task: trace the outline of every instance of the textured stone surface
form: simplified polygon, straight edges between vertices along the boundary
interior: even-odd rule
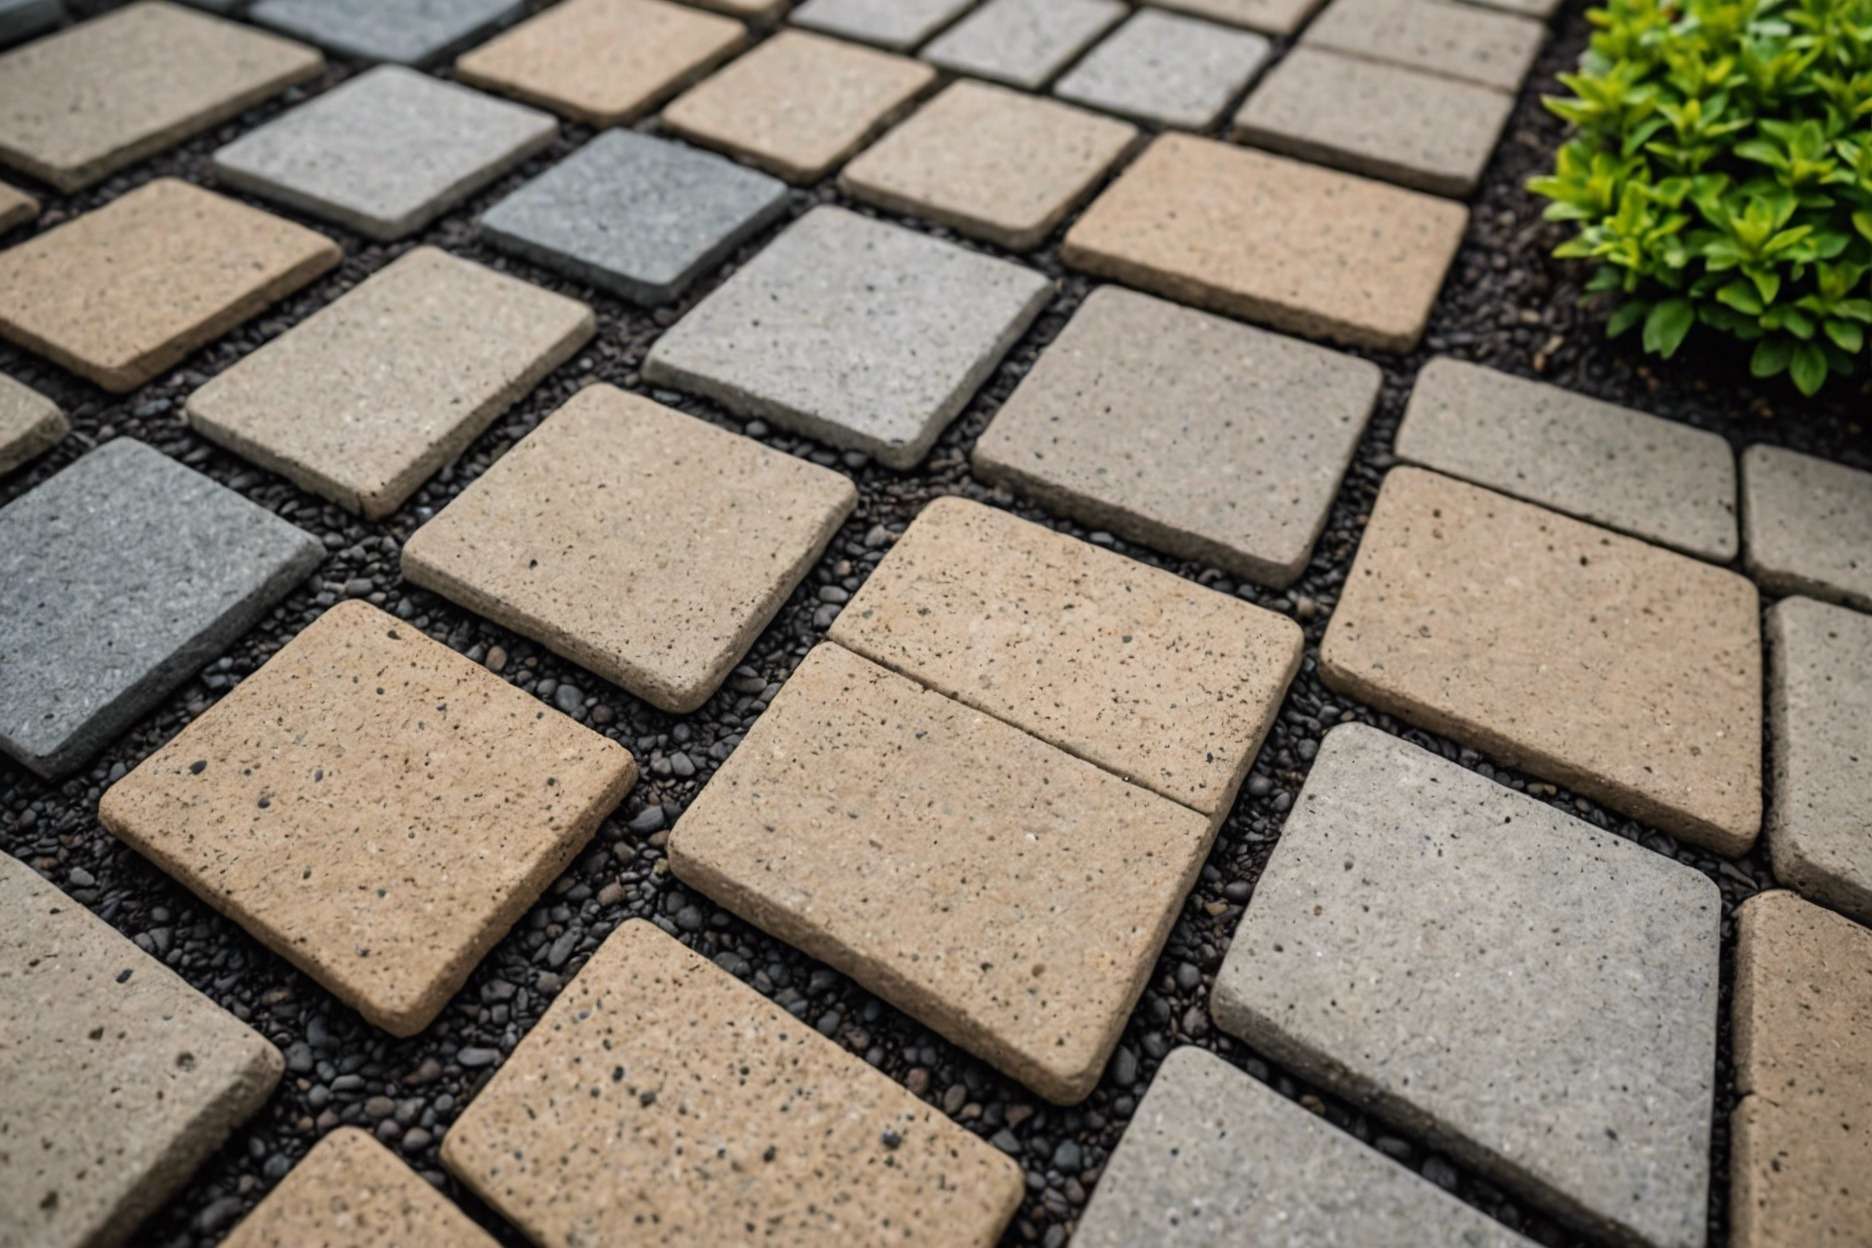
[[[1072,1239],[1073,1248],[1213,1248],[1217,1244],[1279,1245],[1283,1248],[1341,1248],[1398,1243],[1409,1227],[1422,1242],[1474,1248],[1524,1248],[1528,1242],[1214,1055],[1184,1046],[1166,1057],[1102,1173]]]
[[[1275,35],[1292,35],[1315,12],[1322,0],[1145,0],[1156,7],[1238,25]]]
[[[803,216],[657,341],[646,359],[643,376],[653,384],[696,391],[743,415],[759,417],[838,446],[861,449],[890,466],[908,469],[920,461],[1050,299],[1054,285],[1040,274],[904,229],[829,206]]]
[[[0,749],[44,777],[56,777],[77,767],[233,641],[312,571],[323,555],[317,539],[135,440],[119,439],[96,450],[0,510],[0,584],[8,588],[0,609],[0,670],[33,673],[31,680],[0,680]]]
[[[1304,569],[1379,392],[1382,376],[1374,364],[1116,287],[1102,287],[1091,294],[1004,404],[973,450],[973,466],[982,478],[1035,498],[1052,511],[1180,557],[1197,559],[1276,587],[1290,585]]]
[[[814,649],[678,823],[669,846],[676,875],[754,924],[848,974],[865,987],[1051,1100],[1082,1101],[1097,1081],[1203,861],[1212,835],[1207,817],[1150,792],[831,644]]]
[[[758,1226],[758,1242],[778,1248],[816,1248],[827,1243],[992,1246],[1021,1199],[1023,1178],[1013,1162],[791,1015],[642,919],[631,920],[608,938],[449,1131],[443,1146],[443,1164],[543,1248],[612,1242],[613,1228],[632,1227],[632,1243],[673,1245],[740,1244]]]
[[[323,60],[313,49],[173,4],[151,2],[132,4],[0,56],[0,160],[66,191],[74,191],[237,114],[320,70]]]
[[[1545,38],[1545,27],[1524,17],[1441,0],[1333,0],[1306,29],[1302,43],[1478,84],[1514,93],[1527,75]]]
[[[41,208],[37,199],[8,185],[0,184],[0,234],[35,220]]]
[[[1603,1234],[1673,1248],[1704,1244],[1717,1023],[1721,905],[1720,891],[1705,875],[1373,728],[1349,723],[1329,732],[1216,979],[1211,1010],[1221,1028],[1455,1154],[1502,1183]]]
[[[1758,599],[1753,586],[1735,574],[1479,488],[1410,467],[1389,473],[1321,649],[1321,671],[1328,685],[1682,837],[1730,855],[1746,851],[1759,832],[1762,806],[1762,678]]]
[[[558,124],[546,114],[398,66],[385,65],[353,79],[218,150],[213,161],[217,176],[231,186],[344,226],[383,242],[408,236],[555,139]]]
[[[587,306],[427,246],[408,253],[347,294],[212,379],[187,400],[188,420],[203,435],[327,498],[375,520],[390,514],[534,385],[591,339],[596,321]]]
[[[1468,213],[1460,204],[1189,135],[1162,135],[1087,210],[1067,234],[1061,255],[1069,265],[1185,302],[1296,332],[1384,350],[1410,350],[1422,336],[1430,309],[1466,228]]]
[[[895,212],[922,217],[1014,250],[1028,250],[1039,246],[1072,209],[1089,197],[1097,183],[1131,146],[1139,133],[1129,124],[990,84],[959,80],[851,163],[840,177],[840,186],[854,196]]]
[[[0,1170],[0,1243],[25,1248],[82,1248],[128,1241],[135,1229],[267,1098],[283,1073],[284,1061],[273,1046],[18,861],[0,853],[0,1035],[6,1070],[0,1077],[0,1139],[7,1142]]]
[[[480,233],[499,248],[646,306],[673,300],[698,277],[718,266],[737,246],[785,212],[788,192],[783,183],[721,157],[626,130],[601,135],[487,211],[479,220]]]
[[[1764,587],[1777,594],[1803,594],[1872,611],[1872,474],[1790,451],[1759,445],[1750,447],[1742,456],[1744,552],[1747,569]]]
[[[0,476],[10,472],[57,444],[69,430],[69,423],[59,406],[32,388],[0,374]]]
[[[474,43],[525,10],[524,0],[254,0],[250,12],[253,19],[320,45],[340,55],[367,61],[385,61],[421,65],[436,61]]]
[[[1773,783],[1767,835],[1776,878],[1807,895],[1872,925],[1872,817],[1865,804],[1872,787],[1872,618],[1849,609],[1797,597],[1777,603],[1767,614]]]
[[[1850,1248],[1872,1242],[1872,931],[1779,890],[1748,899],[1739,910],[1734,1022],[1736,1107],[1732,1123],[1730,1211],[1735,1248]]]
[[[1214,124],[1266,61],[1272,44],[1262,35],[1225,28],[1203,20],[1152,10],[1141,10],[1079,61],[1053,88],[1061,98],[1160,125],[1204,129]]]
[[[487,952],[582,847],[635,780],[635,766],[625,749],[543,705],[473,662],[372,606],[353,600],[330,609],[238,687],[106,792],[98,809],[105,827],[364,1016],[393,1035],[412,1035],[428,1024]]]
[[[799,25],[905,52],[917,46],[969,9],[974,0],[807,0],[792,12],[790,20]]]
[[[412,537],[402,551],[405,576],[533,639],[657,706],[681,713],[696,709],[712,694],[814,563],[856,502],[856,490],[843,476],[607,385],[583,389]]]
[[[797,183],[814,183],[849,157],[907,107],[937,76],[929,67],[903,57],[800,31],[784,31],[673,102],[663,113],[663,124],[678,135],[731,153]]]
[[[223,1248],[495,1248],[497,1242],[363,1129],[346,1126],[325,1135],[223,1242]]]
[[[1304,46],[1296,48],[1268,74],[1233,120],[1233,138],[1273,150],[1435,193],[1463,197],[1475,191],[1514,104],[1513,97],[1495,89]]]
[[[1724,438],[1686,425],[1459,360],[1439,356],[1421,369],[1396,438],[1396,453],[1400,458],[1721,563],[1733,559],[1738,549],[1735,456]]]
[[[457,61],[457,75],[466,81],[538,104],[590,125],[604,127],[631,122],[738,50],[746,40],[746,31],[738,22],[661,0],[566,0]]]
[[[951,72],[993,79],[1032,90],[1043,87],[1127,14],[1126,8],[1115,0],[989,0],[934,40],[923,50],[923,57]]]
[[[1299,665],[1303,636],[1292,620],[978,503],[942,498],[926,507],[835,621],[828,638],[945,695],[987,712],[1116,775],[1219,819],[1228,809]]]
[[[66,15],[62,0],[0,0],[0,46],[23,40],[51,29],[59,24]]]

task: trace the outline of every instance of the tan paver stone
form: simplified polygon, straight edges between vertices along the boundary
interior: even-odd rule
[[[1145,0],[1158,8],[1195,15],[1233,24],[1275,35],[1290,35],[1297,31],[1319,6],[1322,0]]]
[[[596,319],[586,305],[426,246],[410,252],[352,291],[210,381],[187,400],[188,421],[205,437],[373,520],[393,513],[436,470],[460,453],[504,411],[592,338]]]
[[[1301,44],[1327,48],[1376,62],[1399,65],[1514,93],[1530,71],[1547,33],[1541,23],[1519,16],[1441,0],[1333,0],[1304,33]]]
[[[899,1008],[1053,1101],[1073,1104],[1089,1095],[1115,1046],[1213,838],[1211,820],[843,649],[826,643],[810,653],[745,739],[679,821],[670,840],[671,866],[680,878],[747,920],[839,969]]]
[[[1420,340],[1438,291],[1467,226],[1468,212],[1461,204],[1186,134],[1160,136],[1086,211],[1067,234],[1061,256],[1073,267],[1202,307],[1296,332],[1384,350],[1408,351]]]
[[[173,179],[159,179],[91,212],[0,253],[0,335],[92,380],[113,393],[127,393],[340,262],[342,250],[324,236],[238,202]]]
[[[323,1137],[223,1242],[223,1248],[495,1248],[497,1242],[368,1133],[356,1127],[342,1127]]]
[[[636,766],[625,750],[382,611],[354,600],[327,611],[236,689],[104,794],[98,814],[106,828],[387,1032],[411,1036],[430,1022],[479,961],[581,848],[633,784]]]
[[[405,577],[535,640],[659,707],[684,714],[706,702],[802,579],[856,503],[856,490],[845,477],[605,384],[582,390],[413,536],[402,551]]]
[[[35,219],[40,211],[40,205],[37,199],[8,185],[0,184],[0,233],[4,233]]]
[[[890,210],[920,216],[1018,251],[1036,248],[1093,190],[1100,178],[1123,156],[1139,135],[1134,126],[1076,108],[986,83],[959,80],[845,168],[839,183],[848,193]]]
[[[776,1248],[820,1248],[824,1245],[993,1245],[1023,1196],[1022,1172],[1011,1160],[647,921],[631,919],[607,939],[445,1136],[444,1165],[543,1248],[613,1243],[622,1227],[633,1245],[720,1245],[756,1242]]]
[[[1321,671],[1328,685],[1682,837],[1730,855],[1746,851],[1759,832],[1762,808],[1762,671],[1758,597],[1752,584],[1736,574],[1468,484],[1412,468],[1397,468],[1388,475],[1321,649]]]
[[[0,1243],[13,1248],[88,1248],[123,1243],[270,1094],[285,1069],[278,1049],[20,862],[0,852],[0,1113]]]
[[[1872,1242],[1872,931],[1780,890],[1749,899],[1739,910],[1734,1030],[1736,1090],[1742,1096],[1733,1114],[1730,1207],[1735,1248],[1855,1248]]]
[[[1218,819],[1226,814],[1299,665],[1303,641],[1299,627],[1283,616],[980,504],[951,498],[927,506],[831,627],[829,638],[930,688],[982,710],[1130,781]]]
[[[814,183],[854,153],[914,101],[938,77],[931,67],[901,56],[797,30],[785,30],[674,101],[661,116],[666,128],[697,143],[723,150],[796,183]]]
[[[149,0],[84,22],[0,56],[0,161],[67,191],[75,191],[166,147],[178,143],[321,71],[321,54],[301,44],[177,5]]]
[[[1749,447],[1742,456],[1744,561],[1749,572],[1772,593],[1809,595],[1872,612],[1872,473],[1787,450],[1759,445]]]
[[[455,61],[457,76],[463,81],[514,96],[593,126],[604,127],[633,121],[734,53],[746,42],[746,30],[737,21],[662,0],[565,0]]]
[[[69,422],[58,405],[35,390],[4,375],[0,375],[0,476],[7,474],[56,445],[69,430]]]

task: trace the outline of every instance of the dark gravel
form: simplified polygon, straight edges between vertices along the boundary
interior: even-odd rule
[[[1561,129],[1536,103],[1584,44],[1583,2],[1572,0],[1497,153],[1423,350],[1408,357],[1374,356],[1387,372],[1383,399],[1304,580],[1280,595],[1062,523],[973,480],[966,459],[973,441],[1090,287],[1043,251],[1030,262],[1061,280],[1061,294],[917,472],[902,475],[665,392],[653,397],[853,476],[862,492],[858,510],[721,692],[696,714],[678,718],[656,711],[518,637],[398,581],[399,547],[419,525],[589,379],[643,390],[638,369],[649,343],[733,266],[676,306],[647,313],[493,252],[474,239],[473,216],[590,137],[569,126],[558,145],[410,242],[387,247],[308,221],[346,246],[343,267],[131,396],[111,397],[16,349],[0,346],[0,368],[56,397],[77,429],[54,453],[0,483],[2,505],[112,436],[141,438],[322,537],[329,555],[318,576],[79,775],[53,786],[0,762],[0,847],[28,862],[282,1049],[289,1073],[269,1105],[210,1160],[137,1242],[176,1247],[216,1243],[323,1133],[344,1122],[371,1130],[509,1244],[521,1241],[440,1171],[437,1148],[447,1126],[603,938],[625,918],[644,915],[1022,1162],[1029,1192],[1005,1243],[1062,1245],[1159,1061],[1177,1043],[1209,1048],[1543,1245],[1586,1244],[1415,1139],[1316,1091],[1208,1024],[1210,982],[1325,730],[1346,719],[1374,723],[1698,869],[1719,883],[1728,909],[1772,881],[1762,853],[1727,863],[1332,694],[1316,677],[1317,648],[1380,481],[1411,379],[1430,352],[1452,353],[1712,429],[1739,446],[1760,440],[1872,468],[1864,384],[1809,402],[1747,378],[1743,354],[1695,340],[1666,372],[1626,342],[1608,344],[1578,301],[1582,276],[1546,258],[1560,235],[1520,186],[1555,146]],[[919,508],[944,493],[981,499],[1297,618],[1308,633],[1308,658],[1096,1093],[1077,1108],[1051,1107],[819,964],[733,918],[669,877],[663,849],[670,826]],[[638,788],[423,1035],[399,1041],[376,1031],[101,830],[94,813],[101,791],[252,671],[325,608],[350,595],[369,599],[632,749],[645,769]],[[342,293],[420,240],[584,299],[599,310],[600,334],[385,523],[365,523],[203,442],[182,423],[182,401],[196,386]],[[162,174],[211,184],[206,158],[221,144],[354,71],[342,64],[314,83],[78,196],[42,195],[41,231]],[[1710,1213],[1711,1245],[1726,1243],[1731,918],[1724,917],[1724,999]],[[793,195],[791,216],[839,196],[825,187]],[[83,14],[116,6],[112,0],[78,0]]]

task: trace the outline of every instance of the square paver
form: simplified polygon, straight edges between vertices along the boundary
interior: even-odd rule
[[[830,643],[813,650],[677,824],[668,846],[676,875],[748,921],[846,973],[873,992],[1053,1102],[1078,1103],[1094,1088],[1203,862],[1212,836],[1210,819]]]
[[[1196,559],[1274,587],[1289,586],[1303,573],[1382,386],[1382,371],[1369,362],[1116,287],[1094,291],[1039,359],[975,445],[972,461],[980,477],[1036,499],[1052,511],[1177,556]]]
[[[168,3],[131,4],[0,56],[0,161],[66,191],[74,191],[232,117],[320,71],[323,59],[311,48],[225,20]]]
[[[976,0],[807,0],[791,13],[790,20],[795,24],[850,39],[876,44],[897,51],[910,51],[967,11]]]
[[[705,703],[814,564],[857,500],[846,477],[605,384],[583,389],[416,533],[403,548],[404,576],[519,632],[663,709],[686,714]]]
[[[1730,572],[1492,492],[1413,468],[1397,468],[1387,477],[1321,649],[1321,672],[1329,686],[1682,837],[1729,855],[1747,851],[1759,833],[1762,808],[1762,665],[1758,597],[1750,582]]]
[[[1042,243],[1132,145],[1139,133],[1128,124],[990,84],[959,80],[850,164],[840,176],[840,184],[849,194],[892,211],[925,218],[1014,250],[1031,250]]]
[[[386,242],[412,234],[556,139],[558,123],[546,114],[399,66],[385,64],[260,127],[216,152],[213,163],[218,178],[231,186]]]
[[[4,375],[0,375],[0,476],[9,473],[55,446],[69,430],[69,422],[58,405],[33,389]]]
[[[662,115],[663,124],[674,133],[706,146],[718,148],[797,183],[814,183],[838,166],[905,110],[938,77],[930,67],[904,57],[797,30],[781,32],[673,102]]]
[[[241,635],[318,566],[324,551],[318,539],[133,439],[107,443],[0,510],[0,583],[8,588],[0,609],[0,670],[34,673],[31,680],[0,680],[0,749],[47,779],[75,769]]]
[[[1025,268],[835,207],[820,207],[797,221],[655,343],[645,360],[644,377],[653,384],[698,392],[745,416],[759,417],[835,445],[863,450],[892,468],[915,467],[1048,302],[1054,290],[1050,280]]]
[[[1531,70],[1547,32],[1540,23],[1519,16],[1441,0],[1332,0],[1318,18],[1308,26],[1302,38],[1302,45],[1325,48],[1377,62],[1397,65],[1514,93]]]
[[[1101,1175],[1071,1241],[1075,1248],[1213,1248],[1220,1243],[1279,1245],[1283,1248],[1341,1248],[1398,1243],[1405,1227],[1416,1231],[1420,1242],[1475,1248],[1532,1248],[1527,1241],[1207,1051],[1183,1046],[1166,1057]]]
[[[40,204],[36,198],[5,184],[0,184],[0,235],[35,220],[40,210]]]
[[[1069,265],[1184,302],[1295,332],[1383,350],[1410,351],[1423,335],[1433,303],[1466,229],[1468,212],[1461,204],[1195,136],[1168,134],[1156,139],[1082,215],[1066,236],[1062,256]]]
[[[629,790],[636,770],[627,751],[377,608],[352,600],[328,610],[244,682],[104,794],[98,809],[103,826],[379,1027],[405,1037],[426,1027],[481,959],[562,870]]]
[[[1012,1160],[647,921],[631,919],[605,941],[448,1132],[441,1152],[446,1167],[542,1248],[569,1248],[616,1241],[617,1228],[633,1227],[632,1242],[707,1245],[757,1242],[777,1248],[815,1248],[829,1243],[993,1246],[1022,1198],[1023,1176]]]
[[[1744,556],[1748,572],[1772,593],[1805,595],[1872,611],[1872,473],[1782,449],[1759,445],[1748,448],[1742,456]]]
[[[1288,618],[978,503],[943,498],[925,508],[833,624],[828,638],[947,696],[990,714],[1127,780],[1216,818],[1225,816],[1301,662],[1302,631]]]
[[[1734,1029],[1735,1090],[1740,1096],[1731,1121],[1731,1242],[1738,1248],[1840,1248],[1872,1242],[1872,1203],[1865,1184],[1872,1171],[1872,967],[1872,932],[1786,892],[1772,891],[1748,900],[1739,910]]]
[[[1773,782],[1767,834],[1776,879],[1808,896],[1872,925],[1872,821],[1865,809],[1866,794],[1872,791],[1872,617],[1841,607],[1793,597],[1778,603],[1767,613]]]
[[[1304,46],[1293,49],[1255,90],[1233,120],[1232,137],[1265,148],[1434,193],[1465,198],[1476,189],[1514,105],[1512,95],[1486,87]]]
[[[361,60],[424,65],[437,61],[480,40],[501,25],[519,16],[527,8],[523,0],[254,0],[249,13],[254,20],[320,45],[339,55]]]
[[[1293,35],[1315,11],[1323,0],[1144,0],[1156,7],[1245,27],[1272,35]]]
[[[44,356],[115,393],[128,393],[341,262],[342,249],[321,234],[175,179],[160,179],[0,253],[0,336]]]
[[[1399,458],[1710,560],[1730,562],[1738,551],[1735,456],[1725,438],[1682,424],[1467,362],[1439,356],[1420,371],[1395,440]]]
[[[269,1097],[285,1068],[274,1046],[14,858],[0,852],[0,1030],[0,1052],[6,1055],[5,1096],[0,1101],[0,1138],[8,1141],[5,1165],[0,1165],[0,1243],[36,1248],[82,1248],[123,1242]]]
[[[520,98],[593,126],[604,127],[632,122],[741,48],[748,33],[739,22],[661,0],[565,0],[456,62],[457,75],[464,81]]]
[[[1115,0],[989,0],[932,42],[921,53],[927,60],[951,72],[992,79],[1031,90],[1042,88],[1127,14],[1126,8]]]
[[[426,246],[410,252],[350,292],[212,379],[187,399],[188,422],[204,436],[330,500],[375,520],[395,512],[437,469],[461,452],[511,405],[594,336],[596,319],[586,305]]]
[[[785,184],[725,158],[626,130],[601,135],[484,213],[479,222],[480,233],[498,248],[645,306],[673,300],[698,278],[720,265],[740,244],[785,213],[789,197]]]
[[[1721,895],[1713,882],[1697,870],[1577,819],[1373,727],[1348,723],[1329,732],[1217,977],[1211,1008],[1218,1026],[1558,1213],[1623,1242],[1697,1248],[1705,1238],[1719,989]]]
[[[1185,16],[1147,9],[1138,11],[1055,83],[1054,92],[1060,98],[1163,126],[1204,129],[1219,121],[1229,105],[1267,61],[1272,45],[1264,36]]]

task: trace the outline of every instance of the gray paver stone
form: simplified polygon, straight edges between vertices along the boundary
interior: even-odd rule
[[[1041,88],[1127,14],[1124,6],[1113,0],[989,0],[928,45],[921,55],[936,65],[953,72],[998,80],[1032,90]]]
[[[0,477],[11,472],[58,443],[69,430],[69,422],[58,405],[35,390],[4,375],[0,375]]]
[[[798,25],[900,51],[913,49],[968,9],[975,0],[807,0],[790,15],[790,20]]]
[[[250,12],[253,19],[322,46],[334,52],[357,59],[425,65],[459,51],[526,11],[524,0],[254,0]]]
[[[1539,23],[1520,16],[1442,0],[1334,0],[1305,31],[1301,42],[1384,63],[1394,64],[1491,87],[1514,93],[1530,71],[1547,32]]]
[[[1053,88],[1060,98],[1160,125],[1203,130],[1217,121],[1230,103],[1267,60],[1272,46],[1266,37],[1190,17],[1141,9],[1069,70]]]
[[[1764,587],[1777,594],[1802,594],[1872,611],[1872,473],[1782,449],[1759,445],[1748,448],[1742,456],[1744,557],[1748,570]]]
[[[1144,0],[1155,7],[1245,27],[1272,35],[1292,35],[1315,12],[1322,0]]]
[[[0,46],[19,41],[50,29],[59,24],[66,17],[62,0],[0,0]]]

